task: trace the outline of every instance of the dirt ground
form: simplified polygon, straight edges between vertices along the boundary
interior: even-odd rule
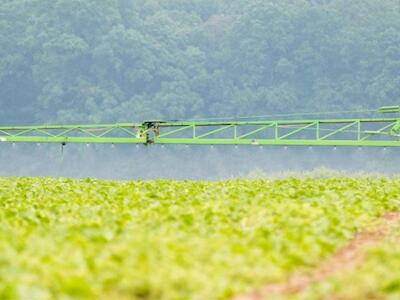
[[[370,247],[389,237],[391,230],[396,223],[400,221],[400,212],[396,213],[389,213],[383,216],[380,221],[378,226],[372,230],[358,233],[343,247],[338,250],[334,255],[319,265],[312,273],[307,275],[295,274],[290,277],[286,282],[265,285],[264,287],[251,291],[247,294],[234,298],[234,300],[257,300],[268,299],[268,296],[283,296],[289,294],[295,294],[300,292],[305,289],[310,285],[324,280],[340,272],[353,269],[362,264],[363,260],[363,249]]]

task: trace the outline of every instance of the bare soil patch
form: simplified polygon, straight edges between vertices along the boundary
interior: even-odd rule
[[[234,298],[234,300],[257,300],[268,299],[268,296],[276,296],[288,294],[294,294],[302,291],[310,285],[324,280],[340,272],[351,270],[362,264],[363,260],[363,250],[374,245],[390,236],[391,230],[396,223],[400,221],[400,212],[385,214],[381,219],[378,226],[372,230],[358,233],[343,247],[338,250],[334,255],[319,265],[311,274],[305,275],[295,274],[290,277],[285,282],[267,285],[263,287],[252,291],[245,295]]]

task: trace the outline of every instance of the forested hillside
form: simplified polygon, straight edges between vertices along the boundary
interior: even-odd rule
[[[232,116],[301,111],[311,111],[376,107],[383,104],[400,103],[400,1],[394,0],[198,0],[1,0],[0,5],[0,123],[105,122],[140,120],[147,118],[193,118],[213,116]]]

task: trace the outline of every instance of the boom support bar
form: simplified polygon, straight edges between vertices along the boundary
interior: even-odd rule
[[[10,142],[15,143],[19,142],[32,143],[60,143],[64,144],[71,143],[86,143],[91,144],[95,143],[102,144],[143,144],[147,143],[146,134],[146,130],[142,124],[128,123],[124,124],[89,125],[59,125],[55,126],[51,125],[35,126],[0,127],[0,142]]]
[[[0,127],[0,142],[52,143],[123,144],[178,144],[201,145],[273,145],[296,146],[344,146],[377,147],[400,147],[400,118],[365,118],[363,119],[338,119],[304,120],[242,121],[223,121],[217,122],[195,121],[148,121],[141,123],[129,123],[98,125],[56,125]]]

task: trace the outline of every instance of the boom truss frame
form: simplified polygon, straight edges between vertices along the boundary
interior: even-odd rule
[[[362,119],[335,119],[247,121],[148,121],[141,123],[125,123],[98,125],[62,125],[22,126],[0,127],[0,142],[22,143],[59,143],[63,145],[71,143],[102,144],[165,144],[208,145],[254,145],[299,146],[337,146],[360,147],[400,147],[400,118],[366,118]]]

